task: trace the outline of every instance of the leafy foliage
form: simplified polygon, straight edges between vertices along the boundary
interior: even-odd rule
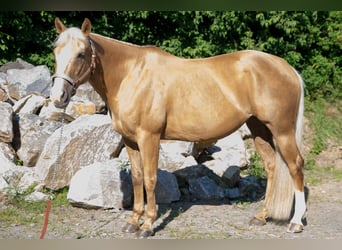
[[[205,57],[245,49],[253,49],[260,50],[274,54],[284,58],[301,73],[306,83],[306,94],[309,99],[313,100],[323,97],[331,100],[342,97],[341,60],[342,34],[342,11],[304,11],[298,12],[286,11],[145,11],[80,12],[0,12],[0,64],[13,60],[20,57],[34,64],[46,64],[53,70],[52,44],[56,36],[53,19],[57,16],[69,26],[80,26],[85,16],[93,22],[93,31],[100,34],[140,45],[153,44],[179,56],[188,58]]]
[[[266,173],[263,165],[262,160],[258,153],[257,154],[255,150],[252,154],[252,155],[249,160],[250,160],[249,168],[246,170],[246,174],[255,176],[261,179],[266,179]]]

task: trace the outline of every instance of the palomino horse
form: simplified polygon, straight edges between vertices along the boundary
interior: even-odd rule
[[[56,107],[65,108],[79,85],[88,81],[108,105],[114,129],[122,135],[129,155],[134,189],[134,205],[131,217],[123,230],[131,233],[136,232],[139,237],[147,237],[153,234],[153,224],[157,216],[155,193],[160,139],[192,141],[196,142],[213,140],[227,136],[246,123],[251,131],[258,152],[263,159],[268,179],[263,210],[256,214],[250,223],[264,225],[267,218],[280,219],[289,219],[293,203],[295,199],[294,214],[286,231],[291,232],[299,232],[303,230],[302,218],[306,210],[304,191],[303,169],[304,161],[299,150],[303,118],[303,81],[297,72],[281,58],[266,53],[249,50],[202,59],[185,59],[177,57],[152,46],[139,46],[91,33],[91,22],[85,18],[81,28],[66,28],[57,17],[54,22],[59,36],[55,43],[54,53],[56,62],[51,97]],[[147,202],[144,224],[140,225],[139,221],[145,211],[144,196],[145,187]]]

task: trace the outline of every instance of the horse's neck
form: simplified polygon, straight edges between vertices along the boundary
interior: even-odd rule
[[[109,92],[113,95],[119,87],[121,82],[128,73],[130,69],[130,66],[139,55],[141,51],[140,47],[138,46],[108,38],[95,34],[90,37],[95,41],[96,45],[95,49],[96,51],[97,63],[95,72],[94,76],[90,80],[90,81],[94,88],[101,96],[107,102],[107,96],[106,96]]]

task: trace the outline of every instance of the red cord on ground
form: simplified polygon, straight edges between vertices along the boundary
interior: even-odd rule
[[[40,239],[44,239],[45,234],[47,229],[49,214],[51,206],[51,202],[50,198],[47,202],[47,208],[46,206],[45,216],[43,228],[40,236]]]

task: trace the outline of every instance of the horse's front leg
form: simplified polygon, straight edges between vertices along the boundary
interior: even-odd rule
[[[124,141],[130,161],[131,165],[132,180],[134,193],[134,199],[133,212],[127,224],[124,226],[123,231],[127,233],[134,233],[138,231],[140,227],[139,221],[144,212],[144,201],[143,178],[144,174],[143,171],[143,167],[139,150],[137,144],[125,139]]]
[[[138,233],[138,238],[145,238],[151,236],[153,233],[153,224],[156,219],[157,215],[157,211],[155,193],[155,189],[157,181],[158,158],[159,156],[160,134],[154,134],[144,131],[139,134],[138,139],[138,143],[140,151],[143,164],[144,176],[144,184],[146,192],[147,204],[145,215],[145,220]]]

